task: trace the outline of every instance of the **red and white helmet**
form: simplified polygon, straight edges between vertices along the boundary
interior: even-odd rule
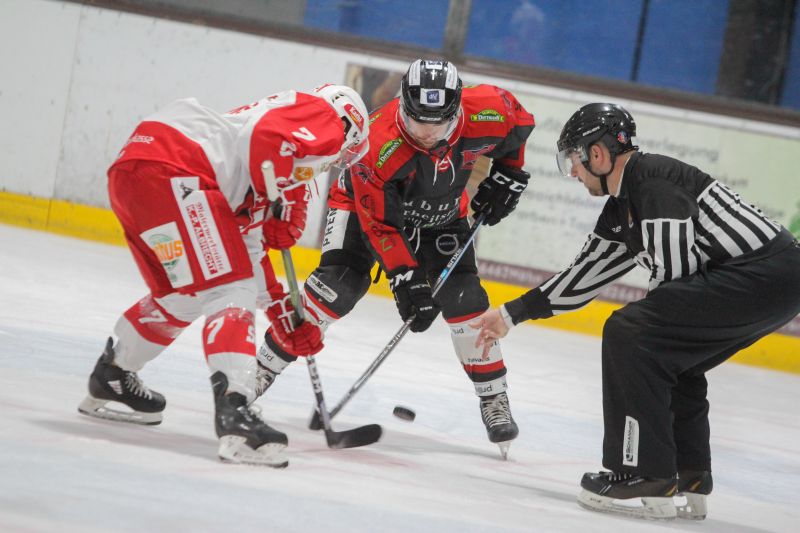
[[[348,168],[364,156],[369,148],[368,138],[369,130],[369,118],[367,108],[359,94],[353,89],[347,86],[327,84],[316,88],[313,94],[323,99],[332,106],[343,122],[344,128],[344,142],[338,159],[334,164],[341,168]]]

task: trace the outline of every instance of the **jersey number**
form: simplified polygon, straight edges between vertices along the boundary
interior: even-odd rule
[[[316,140],[316,136],[306,127],[300,127],[297,131],[293,131],[292,135],[297,138],[308,141]],[[296,144],[284,140],[281,145],[279,154],[284,157],[293,156],[297,149]]]

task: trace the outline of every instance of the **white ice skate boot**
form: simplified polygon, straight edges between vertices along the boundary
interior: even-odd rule
[[[113,364],[115,354],[113,346],[113,339],[109,338],[103,353],[97,362],[88,382],[89,394],[78,407],[80,413],[98,418],[147,425],[155,425],[161,423],[166,403],[164,396],[147,388],[141,381],[136,372],[127,371]]]

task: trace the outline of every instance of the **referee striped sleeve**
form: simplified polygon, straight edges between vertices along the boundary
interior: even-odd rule
[[[650,219],[642,221],[642,238],[648,254],[652,258],[651,268],[651,288],[662,282],[680,278],[695,272],[700,264],[701,256],[696,244],[694,234],[694,224],[691,218],[682,220],[672,219]]]
[[[587,304],[598,295],[601,289],[631,270],[635,265],[623,243],[604,239],[592,232],[588,238],[579,254],[568,268],[558,273],[538,287],[549,302],[553,314],[559,314],[579,309]]]
[[[699,244],[704,247],[707,255],[721,261],[758,249],[771,240],[780,232],[780,226],[766,217],[757,208],[743,203],[738,195],[719,182],[713,182],[698,198],[699,214],[697,228]]]

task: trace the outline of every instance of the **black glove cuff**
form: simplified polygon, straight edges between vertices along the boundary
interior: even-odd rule
[[[421,274],[420,269],[403,266],[395,269],[391,272],[386,274],[389,281],[390,289],[394,292],[398,286],[407,284],[425,278]]]
[[[527,185],[530,178],[530,173],[520,168],[517,168],[504,165],[500,163],[493,163],[489,175],[490,178],[497,172],[508,178],[520,183]]]

